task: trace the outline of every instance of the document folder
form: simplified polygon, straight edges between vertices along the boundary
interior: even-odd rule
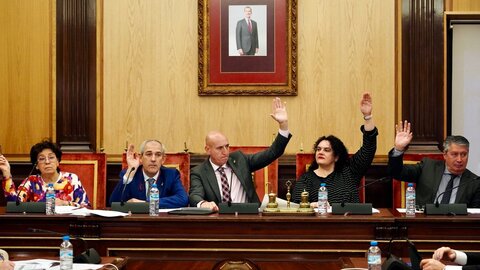
[[[124,202],[122,207],[121,202],[112,202],[111,209],[111,210],[116,211],[127,213],[129,212],[132,213],[142,213],[146,214],[149,213],[149,204],[145,202],[134,203],[132,202]]]
[[[206,215],[214,213],[212,210],[205,208],[187,207],[183,208],[177,209],[167,212],[170,214],[185,215]]]

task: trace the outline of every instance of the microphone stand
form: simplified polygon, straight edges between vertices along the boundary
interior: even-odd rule
[[[124,184],[121,195],[121,201],[120,205],[123,206],[125,205],[124,194],[126,187],[127,186],[130,175],[135,169],[135,167],[132,167],[129,171],[127,175],[127,179],[125,180],[127,180]]]
[[[372,215],[372,203],[345,203],[345,196],[341,203],[332,203],[332,214],[341,214],[346,215],[351,214],[368,215]],[[361,186],[354,191],[356,192],[366,188],[366,187],[375,183],[383,181],[391,177],[383,177]],[[353,192],[348,192],[348,199],[352,198],[351,197]]]
[[[425,209],[425,214],[430,215],[468,215],[467,209],[467,205],[465,203],[461,203],[445,204],[439,203],[439,197],[448,191],[450,191],[472,182],[480,178],[478,176],[474,178],[464,182],[441,193],[436,197],[434,204],[426,204]]]
[[[74,257],[73,262],[74,263],[98,264],[101,262],[101,258],[97,251],[96,250],[92,248],[88,248],[88,244],[86,240],[84,238],[76,236],[72,237],[77,240],[81,240],[84,246],[85,250],[85,251],[78,255]],[[48,230],[33,228],[28,228],[28,231],[35,233],[37,233],[50,234],[63,236],[65,234],[58,232]]]
[[[17,197],[16,195],[16,201],[15,199],[16,206],[19,206],[21,202],[19,196],[19,192],[17,191],[16,193]],[[37,164],[37,163],[36,161],[33,165],[33,166],[27,177],[28,178],[31,174],[32,176],[33,171],[34,171]],[[16,189],[18,190],[18,188]],[[13,182],[13,179],[12,180]]]

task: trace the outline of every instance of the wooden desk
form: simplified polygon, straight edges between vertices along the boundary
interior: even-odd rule
[[[398,229],[397,234],[393,236],[398,239],[407,238],[414,243],[418,250],[426,256],[431,257],[433,251],[442,246],[449,246],[456,249],[465,250],[478,251],[480,244],[480,215],[476,214],[474,215],[470,214],[463,216],[441,216],[418,214],[413,218],[407,217],[395,210],[392,210]],[[407,253],[400,253],[396,247],[403,244],[397,243],[394,246],[395,254],[399,256],[408,257]],[[394,242],[403,242],[400,240],[395,240]]]
[[[379,214],[370,215],[332,216],[288,216],[232,215],[182,216],[162,214],[158,217],[150,217],[146,215],[134,215],[122,218],[80,217],[58,215],[54,216],[46,216],[42,214],[6,214],[0,208],[0,246],[14,256],[24,255],[57,257],[60,236],[29,232],[28,228],[44,229],[82,237],[88,242],[88,246],[96,249],[101,256],[128,257],[128,269],[141,269],[151,265],[161,266],[162,269],[209,269],[217,262],[224,259],[248,259],[263,267],[260,269],[291,269],[291,264],[302,264],[305,269],[323,267],[332,263],[337,264],[339,258],[363,258],[371,240],[377,240],[382,250],[386,253],[390,238],[400,239],[406,236],[415,243],[420,252],[431,255],[433,250],[447,243],[456,248],[473,250],[480,242],[480,215],[470,215],[462,217],[425,216],[419,215],[414,218],[406,218],[395,210],[393,214],[387,209],[382,209]],[[396,256],[407,256],[404,244],[396,243],[401,241],[395,239],[392,250]],[[72,240],[76,252],[85,250],[82,241]]]

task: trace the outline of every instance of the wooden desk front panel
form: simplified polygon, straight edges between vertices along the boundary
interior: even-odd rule
[[[293,260],[327,258],[336,258],[346,254],[363,256],[369,241],[376,238],[377,227],[385,227],[393,222],[388,211],[380,215],[372,216],[285,217],[264,217],[257,215],[240,215],[236,217],[232,215],[188,216],[179,216],[163,215],[154,218],[144,215],[136,215],[125,218],[120,223],[110,219],[98,219],[98,225],[101,229],[101,234],[102,243],[109,244],[101,248],[110,256],[146,257],[150,257],[170,259],[194,259],[239,257],[256,258],[274,258],[278,260]]]

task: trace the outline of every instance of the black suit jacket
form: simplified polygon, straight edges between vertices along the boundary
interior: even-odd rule
[[[445,168],[445,162],[441,160],[435,160],[428,158],[424,158],[421,162],[411,165],[403,165],[403,155],[396,157],[392,157],[393,149],[389,152],[388,167],[388,171],[390,176],[397,180],[416,183],[416,201],[417,205],[423,205],[431,203],[435,203],[437,193]],[[474,208],[480,207],[480,180],[473,180],[478,177],[467,169],[462,175],[456,197],[455,203],[463,203],[467,204],[467,207]]]
[[[247,155],[240,151],[231,152],[227,163],[231,168],[241,183],[247,195],[248,202],[252,202],[261,203],[255,189],[252,177],[252,172],[260,169],[270,164],[282,155],[291,137],[287,138],[278,134],[275,140],[268,149],[252,155]],[[214,170],[208,158],[201,164],[193,168],[190,175],[190,186],[189,197],[190,205],[196,207],[200,201],[213,201],[218,205],[221,201],[221,196]]]
[[[466,252],[467,258],[467,264],[461,268],[464,270],[480,270],[480,253],[478,252]]]

